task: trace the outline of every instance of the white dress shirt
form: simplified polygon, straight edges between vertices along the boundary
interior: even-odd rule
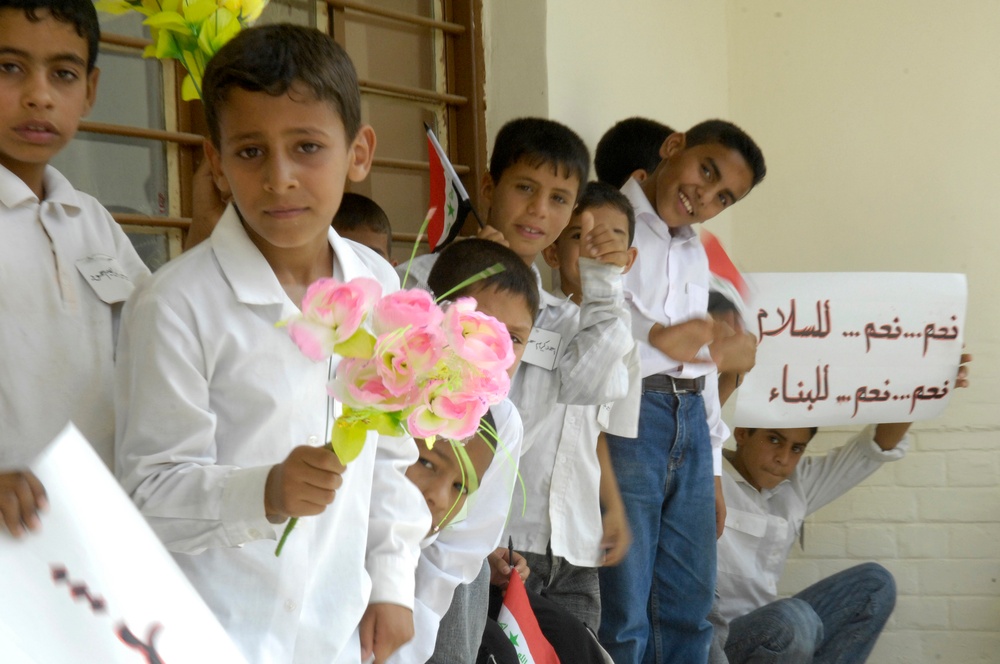
[[[621,189],[633,206],[637,218],[633,246],[638,247],[638,256],[632,268],[624,277],[625,296],[630,309],[632,334],[639,343],[642,373],[643,377],[661,374],[682,378],[706,377],[703,395],[712,445],[715,475],[721,474],[721,452],[723,443],[729,436],[729,429],[722,420],[718,394],[718,374],[706,347],[697,355],[700,362],[684,364],[671,358],[649,344],[649,332],[656,323],[669,327],[693,319],[707,317],[709,278],[708,259],[697,235],[691,226],[680,227],[674,234],[657,213],[636,180],[630,178]]]
[[[733,452],[727,450],[722,482],[727,511],[725,529],[718,543],[718,573],[717,582],[719,612],[725,623],[776,600],[778,582],[791,549],[807,516],[842,495],[876,471],[884,463],[902,458],[909,449],[909,437],[905,437],[894,449],[885,452],[873,441],[875,426],[871,425],[857,435],[846,445],[821,456],[810,456],[802,459],[792,476],[771,490],[758,491],[749,484],[730,463]]]
[[[421,495],[403,473],[418,458],[413,439],[380,437],[372,431],[360,456],[349,464],[334,502],[319,516],[301,518],[279,558],[274,556],[276,541],[286,524],[271,524],[264,515],[264,487],[269,468],[285,459],[294,447],[328,440],[327,378],[337,358],[328,363],[309,361],[277,323],[298,312],[230,206],[209,240],[166,266],[135,293],[124,309],[117,370],[117,472],[121,483],[250,662],[358,662],[357,626],[368,603],[385,602],[412,607],[419,542],[431,525]],[[391,267],[373,252],[338,236],[331,228],[328,238],[335,254],[334,276],[343,281],[362,276],[376,278],[389,293],[399,286]]]
[[[509,399],[491,407],[500,443],[477,491],[470,496],[459,516],[442,531],[424,540],[416,577],[416,594],[414,610],[415,636],[389,659],[392,664],[408,664],[427,661],[434,652],[440,622],[450,606],[456,586],[472,582],[477,577],[487,556],[501,544],[501,537],[510,507],[512,494],[516,493],[518,465],[523,432],[519,415]]]
[[[45,200],[40,201],[26,184],[6,168],[0,167],[0,217],[3,223],[3,239],[0,243],[0,469],[22,468],[58,434],[68,421],[73,421],[111,468],[114,439],[113,370],[115,340],[122,303],[136,282],[150,274],[120,227],[94,197],[77,191],[55,168],[47,167],[44,173]],[[101,256],[101,270],[117,267],[109,277],[122,287],[116,294],[100,291],[97,284],[110,281],[87,271],[87,262]]]

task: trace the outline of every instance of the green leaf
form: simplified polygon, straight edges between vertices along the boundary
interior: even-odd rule
[[[200,24],[217,10],[219,6],[216,0],[197,0],[186,5],[184,9],[184,17],[194,25]]]
[[[334,423],[331,433],[331,445],[338,458],[346,465],[358,457],[362,450],[367,438],[367,429],[364,423],[359,421],[348,421],[341,416]]]
[[[194,35],[190,25],[179,13],[173,12],[162,12],[146,19],[143,23],[149,27],[172,32],[183,35],[190,36]]]
[[[200,91],[198,87],[195,83],[192,76],[189,74],[184,77],[182,84],[182,99],[185,101],[189,101],[201,98]]]
[[[182,54],[177,44],[173,34],[164,30],[159,32],[157,40],[155,54],[158,59],[173,59],[182,60]]]
[[[370,358],[373,353],[376,340],[374,336],[362,328],[359,328],[350,338],[334,346],[334,352],[343,357],[366,359]]]
[[[369,423],[369,428],[373,429],[383,435],[395,437],[404,436],[406,433],[397,414],[376,411],[367,418]]]

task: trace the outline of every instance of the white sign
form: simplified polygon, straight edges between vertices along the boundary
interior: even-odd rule
[[[15,540],[5,529],[0,535],[0,658],[6,664],[69,662],[100,662],[104,664],[171,664],[191,662],[246,662],[95,452],[75,427],[70,424],[31,466],[46,490],[50,506],[42,516],[42,529]]]
[[[747,329],[758,337],[756,364],[737,391],[733,425],[751,427],[792,427],[912,421],[933,418],[943,411],[953,390],[963,344],[967,291],[964,274],[890,273],[760,273],[745,275],[752,292],[745,320]]]

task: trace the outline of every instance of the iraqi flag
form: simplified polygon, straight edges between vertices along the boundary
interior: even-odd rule
[[[700,234],[701,241],[707,255],[710,274],[710,280],[709,289],[726,297],[737,309],[741,315],[745,312],[745,301],[748,294],[748,287],[741,274],[727,254],[720,241],[710,232],[702,230]]]
[[[468,194],[430,127],[425,124],[428,144],[428,151],[430,170],[430,196],[429,209],[433,211],[430,215],[427,231],[430,251],[434,251],[438,246],[450,243],[458,234],[471,207]]]
[[[521,578],[516,569],[512,569],[501,609],[496,620],[510,640],[518,655],[518,660],[523,664],[559,664],[560,661],[553,648],[543,635],[531,606]]]

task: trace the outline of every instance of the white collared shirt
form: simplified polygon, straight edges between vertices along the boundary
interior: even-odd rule
[[[0,469],[22,468],[58,434],[69,420],[74,422],[110,468],[114,441],[113,379],[114,346],[123,297],[112,297],[109,304],[79,266],[94,256],[106,256],[106,265],[118,264],[121,283],[135,283],[150,274],[119,225],[95,198],[76,190],[55,168],[47,167],[44,173],[45,199],[41,201],[21,179],[0,166],[0,217],[3,223],[3,238],[0,244]]]
[[[523,434],[520,417],[510,400],[505,400],[491,408],[499,440],[499,445],[478,489],[470,496],[458,518],[440,532],[424,540],[416,578],[416,594],[414,610],[415,636],[391,657],[388,662],[402,664],[427,661],[434,652],[440,621],[450,607],[456,586],[472,582],[477,577],[487,556],[501,544],[501,538],[517,482],[518,463]]]
[[[842,495],[876,471],[884,463],[902,458],[909,449],[909,437],[905,437],[893,450],[883,451],[873,440],[875,425],[870,425],[845,445],[821,456],[809,456],[801,460],[793,475],[772,490],[758,491],[745,480],[729,461],[733,452],[727,451],[722,482],[727,511],[725,529],[717,544],[719,612],[726,623],[777,599],[777,586],[787,558],[807,516]]]
[[[691,226],[680,227],[673,236],[666,223],[660,218],[636,180],[630,178],[621,189],[633,206],[637,218],[633,246],[638,247],[638,256],[632,268],[624,277],[625,295],[630,309],[632,333],[639,343],[642,377],[661,374],[682,378],[705,376],[706,385],[703,395],[713,450],[714,474],[720,475],[722,445],[729,436],[729,429],[722,420],[718,396],[718,375],[706,346],[697,355],[702,362],[684,364],[669,357],[649,344],[649,333],[655,323],[671,326],[693,319],[707,317],[709,278],[708,259],[697,235]]]
[[[349,464],[333,504],[318,516],[301,518],[279,558],[274,555],[276,540],[286,524],[273,525],[265,518],[263,496],[268,471],[298,445],[319,444],[328,438],[326,385],[331,366],[307,359],[276,323],[298,312],[230,206],[208,241],[163,268],[131,297],[124,310],[117,371],[117,473],[121,483],[250,662],[359,661],[357,626],[370,601],[412,606],[419,542],[431,525],[421,495],[403,473],[418,458],[413,439],[381,437],[371,431],[361,455]],[[338,236],[331,228],[328,238],[335,254],[334,275],[343,282],[359,276],[375,277],[389,293],[399,286],[391,267],[373,252]]]

